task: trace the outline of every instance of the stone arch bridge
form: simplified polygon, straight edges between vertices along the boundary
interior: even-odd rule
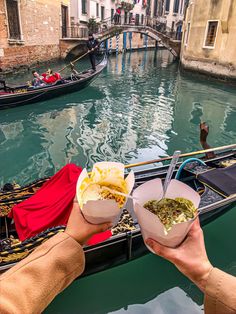
[[[104,41],[115,36],[118,32],[120,34],[124,32],[132,32],[144,34],[148,36],[157,41],[161,41],[164,46],[177,58],[179,57],[180,53],[181,44],[181,40],[175,38],[179,37],[178,34],[169,31],[164,28],[162,24],[158,23],[154,23],[149,21],[149,23],[145,23],[145,25],[138,25],[124,24],[114,25],[106,23],[101,25],[101,30],[97,32],[94,32],[99,41]],[[73,28],[73,32],[69,31],[73,34],[73,36],[69,36],[60,40],[61,56],[64,58],[74,49],[79,46],[84,47],[86,42],[87,38],[78,36],[74,36],[74,34],[80,33],[75,31]]]

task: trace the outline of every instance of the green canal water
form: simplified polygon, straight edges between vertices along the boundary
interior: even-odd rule
[[[0,185],[13,180],[21,184],[26,184],[39,177],[51,175],[68,162],[76,163],[84,167],[89,167],[95,162],[103,160],[112,160],[129,163],[162,157],[172,153],[176,149],[186,152],[199,149],[199,121],[207,121],[210,127],[209,141],[212,147],[234,143],[236,138],[236,88],[219,82],[214,82],[204,77],[180,73],[178,63],[173,62],[172,57],[168,51],[161,50],[156,53],[152,51],[145,51],[111,57],[106,70],[85,90],[48,101],[13,109],[0,111],[0,160],[1,164]],[[156,256],[149,254],[144,257],[115,268],[76,281],[53,301],[44,313],[80,313],[84,314],[105,313],[125,313],[129,314],[158,313],[176,314],[181,313],[202,313],[203,296],[196,287],[177,271],[171,264]],[[236,232],[235,226],[236,216],[236,206],[226,214],[204,227],[207,251],[210,259],[214,265],[236,276],[236,252],[235,248]],[[80,64],[80,68],[85,68],[89,64],[85,62]],[[19,75],[15,80],[23,80]],[[23,79],[28,80],[26,74]]]

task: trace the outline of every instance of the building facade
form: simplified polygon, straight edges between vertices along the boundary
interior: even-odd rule
[[[219,77],[232,79],[236,80],[236,43],[235,39],[236,23],[236,0],[210,0],[206,1],[202,0],[190,0],[186,13],[186,16],[184,24],[184,35],[182,39],[181,62],[184,68],[198,71]]]
[[[87,38],[89,30],[95,33],[99,30],[101,30],[105,27],[115,23],[114,16],[118,8],[120,8],[120,22],[123,24],[132,24],[141,25],[145,23],[146,15],[146,0],[74,0],[70,0],[71,31],[67,35],[70,37],[74,37],[83,39]],[[132,35],[132,48],[141,48],[145,46],[156,45],[151,39],[144,39],[140,34],[134,33]],[[118,49],[120,52],[123,48],[123,34],[119,34],[119,44],[114,36],[109,42],[109,47],[113,49]],[[79,53],[78,49],[82,49],[79,44],[71,53],[75,55]],[[130,45],[130,41],[127,36],[127,48],[129,49]],[[91,22],[97,24],[97,26],[91,28]]]
[[[97,23],[104,21],[108,21],[114,17],[117,8],[121,8],[121,16],[128,24],[133,17],[136,23],[140,24],[143,22],[146,15],[146,0],[92,0],[70,0],[71,16],[71,25],[79,26],[79,28],[86,28],[90,20],[90,19],[94,19]]]
[[[172,31],[180,32],[182,31],[182,27],[184,12],[184,6],[185,0],[165,0],[164,5],[163,12],[164,10],[164,15],[166,19],[166,27]]]
[[[149,16],[153,18],[157,18],[161,23],[165,23],[166,24],[166,28],[170,31],[174,31],[176,32],[179,28],[181,33],[181,31],[183,19],[184,14],[185,0],[149,0],[147,12]]]
[[[59,41],[62,35],[62,32],[66,32],[69,24],[69,13],[70,9],[69,4],[69,0],[37,0],[33,1],[11,0],[0,0],[0,71],[4,72],[11,69],[32,65],[49,60],[60,58],[60,52]]]

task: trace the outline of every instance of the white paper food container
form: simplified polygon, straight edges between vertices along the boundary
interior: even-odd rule
[[[120,208],[115,200],[91,200],[84,204],[81,210],[84,216],[87,221],[94,224],[98,224],[106,222],[112,222],[114,226],[118,221],[123,209],[124,208]],[[94,164],[93,169],[97,166],[101,169],[109,169],[114,167],[120,170],[124,174],[124,164],[115,162],[100,162]],[[79,199],[79,193],[81,184],[84,179],[88,177],[88,173],[86,169],[83,169],[78,179],[77,184],[76,191],[77,199]],[[133,171],[131,171],[125,180],[127,184],[128,190],[128,194],[130,194],[133,188],[135,180]]]
[[[137,200],[134,200],[134,210],[138,220],[141,230],[144,241],[150,238],[154,239],[161,244],[170,247],[176,247],[183,241],[196,217],[186,222],[175,224],[167,234],[166,234],[164,226],[156,215],[152,213],[148,210],[143,207],[146,202],[152,200],[161,200],[163,193],[163,188],[162,184],[161,179],[155,179],[147,182],[140,186],[134,190],[133,195]],[[192,201],[195,207],[198,208],[200,201],[200,195],[187,185],[177,180],[173,179],[169,185],[166,193],[165,198],[169,198],[174,199],[177,197],[182,197]],[[147,246],[149,250],[153,252],[153,251]]]

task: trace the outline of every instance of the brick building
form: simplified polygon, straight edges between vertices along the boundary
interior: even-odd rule
[[[62,36],[62,32],[67,29],[69,21],[69,0],[0,0],[0,71],[3,72],[13,68],[18,68],[22,66],[26,66],[50,60],[59,58],[60,54],[59,41]]]

